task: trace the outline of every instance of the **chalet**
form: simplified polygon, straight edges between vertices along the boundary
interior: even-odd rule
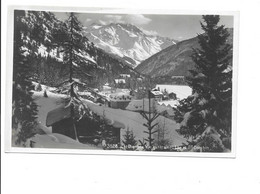
[[[121,78],[119,79],[115,79],[114,82],[115,83],[115,87],[120,88],[124,88],[126,84],[126,80]]]
[[[49,112],[48,112],[46,120],[46,126],[49,127],[51,126],[52,128],[52,133],[57,133],[65,135],[72,138],[72,139],[76,139],[75,132],[75,126],[73,120],[71,116],[71,106],[67,106],[63,105],[59,107]]]
[[[175,100],[177,99],[177,95],[173,92],[172,92],[170,93],[169,94],[169,98]]]
[[[125,78],[130,78],[131,77],[130,74],[120,74],[120,77]]]
[[[126,83],[125,79],[116,79],[114,80],[116,84],[125,84]]]
[[[162,92],[158,91],[157,89],[153,89],[152,91],[151,89],[151,98],[153,98],[157,101],[162,101],[163,96]]]
[[[87,140],[92,138],[95,130],[93,123],[89,118],[85,118],[80,120],[76,122],[72,120],[71,113],[71,106],[65,106],[63,105],[48,112],[46,120],[46,126],[48,127],[52,127],[52,133],[55,133],[62,134],[69,137],[73,139],[79,139],[80,142],[87,143],[94,143]],[[110,120],[106,120],[107,126],[110,130],[111,131],[114,138],[114,143],[119,143],[120,141],[120,129],[122,128],[126,128],[124,124],[117,121]]]
[[[132,99],[133,97],[130,95],[126,93],[114,93],[116,94],[111,94],[110,97],[110,107],[112,108],[121,109],[125,109],[128,105]]]

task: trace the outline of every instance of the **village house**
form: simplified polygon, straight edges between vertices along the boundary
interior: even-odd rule
[[[169,99],[177,100],[175,99],[177,99],[177,95],[173,92],[169,93]]]
[[[120,74],[120,77],[123,78],[130,78],[131,77],[130,74]]]
[[[153,98],[157,101],[162,101],[163,97],[163,93],[159,91],[155,88],[156,89],[152,89],[151,92],[151,98]]]
[[[72,138],[72,139],[76,139],[75,132],[75,126],[73,120],[71,116],[71,106],[67,106],[63,105],[59,107],[49,112],[48,112],[46,120],[46,126],[49,127],[51,126],[52,128],[52,133],[57,133],[65,135]]]
[[[82,119],[78,121],[73,120],[72,116],[71,115],[71,106],[67,106],[63,105],[48,112],[46,120],[46,126],[48,127],[52,127],[52,133],[56,133],[64,135],[73,139],[79,140],[81,142],[90,143],[92,143],[87,140],[93,137],[93,126],[91,126],[91,121],[88,119]],[[115,142],[118,143],[120,142],[120,132],[121,128],[125,128],[125,125],[117,121],[111,120],[107,119],[109,120],[106,120],[107,127],[109,127],[113,135]]]
[[[115,87],[120,88],[125,88],[126,82],[126,80],[121,78],[119,79],[115,79],[114,81],[115,83]]]
[[[130,95],[126,93],[120,92],[122,93],[118,93],[112,94],[110,96],[110,107],[112,108],[121,109],[125,109],[128,105],[129,104],[133,97]]]

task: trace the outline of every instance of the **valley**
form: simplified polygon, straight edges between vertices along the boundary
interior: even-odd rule
[[[215,41],[208,55],[203,56],[207,49],[207,32],[186,40],[177,41],[172,38],[161,36],[126,22],[92,23],[88,25],[83,25],[78,14],[71,12],[64,15],[65,19],[59,19],[53,12],[37,11],[24,11],[20,10],[15,12],[16,26],[14,30],[14,55],[13,100],[12,145],[19,147],[86,149],[100,149],[109,150],[114,149],[134,151],[194,151],[195,144],[207,151],[209,145],[204,145],[209,131],[209,136],[219,143],[217,149],[224,151],[229,150],[229,133],[206,128],[200,131],[196,129],[208,124],[197,124],[196,122],[208,122],[207,118],[215,118],[217,114],[222,115],[230,113],[218,109],[220,105],[229,108],[230,94],[232,87],[230,80],[232,69],[232,55],[233,29],[224,30],[220,27],[221,32],[216,39],[223,39],[220,45],[214,47]],[[209,104],[218,110],[212,113],[205,104]],[[211,50],[214,50],[214,57],[211,59]],[[228,123],[224,117],[222,125]],[[222,87],[213,90],[214,87]],[[193,110],[200,106],[197,111]]]

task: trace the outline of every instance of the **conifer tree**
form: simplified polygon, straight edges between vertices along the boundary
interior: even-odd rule
[[[29,27],[23,21],[25,17],[26,13],[25,11],[15,10],[14,13],[14,37],[13,72],[13,98],[12,107],[13,111],[12,124],[13,133],[18,132],[18,135],[15,143],[19,145],[24,144],[27,139],[34,135],[34,129],[36,124],[37,112],[37,106],[34,102],[32,98],[32,92],[33,86],[29,76],[28,72],[30,68],[28,58],[28,49],[25,47],[26,43],[26,39],[25,35],[29,32]]]
[[[163,150],[166,148],[163,148],[170,145],[169,132],[166,128],[165,126],[166,122],[165,124],[165,117],[163,123],[159,123],[157,126],[157,137],[156,142],[155,142],[158,147],[158,149],[162,149]]]
[[[62,90],[66,91],[69,95],[69,102],[68,102],[71,107],[71,116],[74,122],[75,122],[85,116],[89,113],[87,108],[82,102],[79,98],[75,89],[75,85],[85,85],[80,82],[78,78],[86,78],[83,82],[88,82],[91,77],[90,72],[91,70],[96,68],[96,64],[90,60],[89,53],[91,53],[94,47],[83,34],[83,27],[77,17],[75,13],[70,13],[68,18],[65,22],[60,24],[60,28],[55,29],[54,35],[56,43],[58,47],[62,47],[63,51],[63,63],[69,67],[68,75],[68,79],[61,84]],[[77,139],[77,133],[76,128],[74,123],[75,138]]]
[[[14,47],[13,70],[13,98],[12,107],[13,111],[12,124],[12,129],[18,131],[18,136],[15,143],[19,145],[24,143],[29,138],[34,135],[34,128],[36,124],[37,112],[37,107],[32,98],[32,92],[33,86],[28,75],[29,65],[28,58],[25,56],[27,51],[23,49],[23,33],[25,33],[27,29],[27,26],[21,22],[22,17],[25,15],[25,11],[15,11],[14,18],[15,18],[14,33]]]
[[[199,49],[194,49],[192,57],[196,68],[190,71],[191,76],[187,78],[188,84],[193,88],[193,95],[181,101],[179,106],[178,106],[175,118],[177,122],[182,123],[179,132],[190,140],[202,141],[209,138],[203,138],[212,130],[218,133],[221,139],[231,137],[232,87],[232,46],[228,43],[229,31],[222,25],[218,25],[220,18],[218,15],[204,15],[201,25],[204,33],[198,35],[198,39],[200,47]]]
[[[113,127],[114,126],[108,124],[108,120],[106,120],[104,112],[102,117],[94,113],[91,115],[93,116],[88,118],[89,121],[88,121],[91,132],[91,141],[97,143],[95,144],[101,143],[104,139],[107,145],[108,144],[114,144],[118,143],[118,141],[117,137],[114,133],[115,130],[117,129]]]
[[[86,78],[83,82],[88,82],[92,76],[89,72],[97,68],[96,63],[90,59],[95,49],[93,44],[89,42],[89,41],[83,34],[83,27],[77,17],[75,13],[70,13],[68,18],[65,22],[60,24],[60,28],[55,30],[54,34],[55,40],[58,46],[62,47],[63,59],[64,64],[68,65],[69,69],[68,76],[69,77],[67,81],[70,83],[78,84],[75,78]],[[71,94],[74,95],[72,89],[70,89]]]
[[[126,132],[123,136],[124,138],[123,143],[126,147],[128,150],[128,146],[136,146],[137,144],[137,140],[136,142],[135,137],[132,130],[131,132],[128,127],[126,131]]]
[[[155,111],[157,110],[151,110],[154,109],[154,104],[152,108],[151,105],[151,92],[152,91],[148,90],[148,112],[143,111],[139,113],[143,116],[142,117],[147,121],[143,125],[148,128],[147,129],[144,133],[148,134],[148,137],[143,140],[147,141],[149,146],[147,150],[151,150],[154,144],[154,138],[152,136],[159,131],[155,130],[154,131],[154,126],[155,128],[158,124],[158,122],[155,123],[154,121],[159,117],[159,114]]]

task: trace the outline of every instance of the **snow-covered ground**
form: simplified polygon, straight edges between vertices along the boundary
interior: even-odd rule
[[[63,100],[66,96],[67,95],[60,94],[56,94],[51,92],[47,92],[48,97],[47,98],[43,96],[43,91],[39,92],[34,91],[33,97],[38,106],[38,119],[39,127],[47,134],[38,134],[31,138],[30,138],[26,144],[28,146],[30,146],[30,143],[34,144],[31,146],[38,148],[54,148],[75,149],[103,149],[98,147],[81,143],[71,138],[61,134],[53,133],[51,127],[47,127],[46,124],[46,119],[48,112],[62,105],[63,104]]]
[[[31,138],[30,141],[32,141],[32,146],[36,148],[54,148],[73,149],[100,149],[100,148],[93,145],[85,144],[83,144],[64,135],[55,133],[51,133],[53,134],[38,135],[38,134]],[[31,143],[29,142],[28,142],[29,144]]]
[[[68,148],[91,149],[101,149],[91,145],[82,144],[70,138],[60,134],[53,134],[51,128],[52,127],[46,127],[46,121],[47,113],[52,110],[63,104],[63,99],[67,96],[62,94],[56,94],[49,91],[47,93],[48,97],[46,99],[43,95],[43,91],[39,92],[34,92],[33,96],[35,101],[38,105],[38,120],[39,124],[46,134],[41,135],[37,135],[31,139],[34,143],[33,147],[46,148]],[[90,101],[84,99],[83,102],[89,107],[91,111],[101,116],[105,116],[106,119],[110,121],[109,124],[116,125],[122,127],[121,132],[121,141],[127,129],[132,130],[137,140],[143,141],[144,138],[147,138],[147,134],[143,132],[148,130],[143,124],[147,121],[139,114],[140,113],[127,110],[115,109],[104,106],[101,106]],[[181,145],[187,141],[177,133],[176,130],[179,126],[175,121],[166,118],[162,116],[159,116],[154,123],[157,122],[162,126],[164,126],[165,131],[167,131],[167,137],[170,141],[172,145]],[[154,137],[156,139],[156,133]]]
[[[107,119],[112,121],[112,123],[116,121],[124,125],[125,126],[121,131],[121,140],[123,139],[123,135],[124,135],[127,129],[132,130],[137,140],[139,140],[143,141],[144,138],[147,138],[147,134],[143,132],[148,130],[147,129],[143,124],[147,121],[141,116],[141,114],[137,112],[128,111],[128,110],[115,109],[104,106],[100,106],[91,102],[86,100],[85,103],[91,110],[97,114],[102,116],[104,115]],[[186,139],[180,136],[175,130],[179,128],[179,124],[172,120],[164,117],[163,116],[159,116],[154,122],[154,123],[158,122],[161,126],[164,126],[165,132],[166,130],[168,134],[167,137],[170,141],[172,145],[182,145],[182,143],[186,143]],[[156,139],[156,133],[155,135],[154,139],[155,137]]]
[[[35,91],[33,95],[33,97],[38,106],[38,121],[41,125],[42,126],[44,131],[48,134],[52,132],[51,127],[46,127],[46,123],[47,113],[52,110],[63,104],[63,98],[67,97],[65,96],[67,95],[60,94],[56,94],[51,92],[47,92],[48,97],[46,99],[43,95],[43,92],[37,92]]]

